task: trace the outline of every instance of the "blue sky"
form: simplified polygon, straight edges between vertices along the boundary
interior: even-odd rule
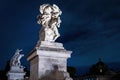
[[[68,61],[68,65],[78,67],[89,66],[97,62],[99,58],[103,58],[101,59],[106,63],[115,67],[118,68],[120,63],[120,33],[120,4],[119,6],[120,1],[118,0],[71,0],[67,1],[63,0],[15,0],[1,0],[0,3],[0,45],[1,43],[0,50],[0,55],[1,53],[0,60],[0,69],[4,69],[5,66],[7,61],[13,56],[15,51],[17,48],[22,49],[23,49],[23,54],[25,54],[25,56],[22,60],[22,64],[26,66],[29,66],[26,57],[29,53],[35,46],[39,37],[39,31],[41,27],[41,26],[37,24],[37,20],[36,17],[39,13],[39,6],[45,3],[56,4],[59,6],[62,11],[61,19],[62,21],[61,26],[59,29],[61,36],[57,39],[56,43],[57,42],[63,43],[65,48],[69,50],[73,51],[72,56]]]

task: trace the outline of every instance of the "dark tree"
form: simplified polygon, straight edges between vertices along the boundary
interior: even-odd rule
[[[76,73],[76,69],[74,67],[68,66],[67,69],[68,73],[69,71],[70,77],[74,78]]]
[[[2,71],[0,71],[0,80],[9,80],[7,78],[7,74],[10,69],[10,60],[8,60],[6,64],[5,69]]]

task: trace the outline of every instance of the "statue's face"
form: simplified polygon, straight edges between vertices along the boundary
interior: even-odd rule
[[[60,14],[58,13],[60,12],[54,12],[52,17],[57,18],[58,18]]]
[[[59,8],[54,6],[53,9],[53,17],[55,18],[59,17],[60,14],[61,16],[61,12]]]

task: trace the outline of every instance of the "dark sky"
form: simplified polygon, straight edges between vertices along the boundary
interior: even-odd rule
[[[72,56],[68,61],[68,65],[70,66],[79,67],[89,66],[97,62],[98,58],[102,58],[103,61],[111,66],[115,68],[119,68],[120,66],[120,0],[68,0],[18,0],[0,0],[0,55],[1,53],[0,60],[0,70],[5,68],[3,67],[5,67],[7,61],[13,56],[16,49],[23,49],[22,53],[26,56],[22,58],[22,64],[26,66],[28,66],[29,63],[26,61],[26,57],[29,53],[35,46],[37,42],[39,35],[38,33],[41,27],[41,26],[37,24],[37,20],[36,17],[39,13],[39,6],[45,3],[55,4],[59,6],[59,7],[62,11],[61,19],[62,21],[61,26],[59,29],[60,34],[61,34],[60,38],[57,39],[57,42],[59,42],[63,43],[65,48],[69,50],[73,51]]]

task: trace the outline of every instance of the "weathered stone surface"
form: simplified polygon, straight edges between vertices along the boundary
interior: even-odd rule
[[[11,66],[10,70],[7,74],[8,78],[8,80],[24,80],[24,78],[25,72],[23,71],[24,67],[15,66]]]
[[[39,80],[37,79],[44,80],[48,80],[47,77],[53,77],[55,78],[55,76],[52,76],[54,71],[55,71],[54,65],[55,66],[59,67],[58,68],[58,73],[54,74],[56,73],[53,74],[59,76],[63,75],[64,76],[63,78],[65,79],[65,75],[63,74],[68,72],[66,70],[67,66],[67,59],[70,58],[71,52],[72,51],[69,51],[65,50],[62,44],[61,43],[57,43],[53,42],[52,43],[44,41],[42,41],[40,46],[36,48],[33,52],[31,52],[27,59],[30,61],[30,80]],[[49,78],[49,80],[53,80],[54,80],[53,78],[51,79]],[[59,80],[63,80],[64,79],[59,79]],[[49,76],[48,74],[49,72]],[[55,79],[55,80],[56,80],[58,79]]]

